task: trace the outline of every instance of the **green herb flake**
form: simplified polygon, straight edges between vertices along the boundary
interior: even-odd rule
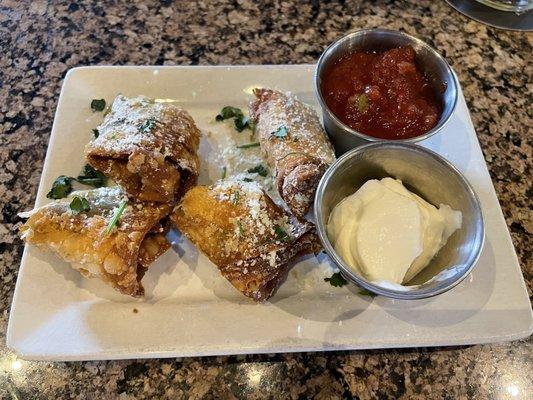
[[[226,106],[224,107],[223,107],[220,113],[215,117],[216,121],[221,121],[232,118],[241,118],[241,120],[244,116],[243,112],[238,108],[230,106]]]
[[[110,234],[113,229],[117,224],[127,205],[127,201],[126,200],[122,200],[118,207],[115,211],[107,227],[104,232],[106,235]]]
[[[234,205],[237,204],[240,198],[240,193],[241,192],[237,191],[233,194],[232,202]]]
[[[357,107],[360,113],[361,113],[365,112],[369,105],[368,103],[368,99],[367,95],[363,93],[364,94],[357,95]]]
[[[91,186],[97,188],[105,186],[107,179],[105,175],[99,171],[95,170],[93,167],[88,164],[86,164],[83,168],[79,175],[75,178],[79,183]]]
[[[97,130],[96,128],[92,130],[94,137],[94,138],[98,138],[99,137],[99,133],[98,128]]]
[[[254,126],[249,116],[244,115],[241,109],[235,107],[229,106],[224,106],[221,111],[215,118],[216,121],[222,121],[228,119],[233,118],[234,120],[235,129],[239,132],[241,132],[245,129],[249,129],[253,130]]]
[[[328,278],[324,278],[324,281],[329,282],[332,286],[337,287],[341,287],[347,284],[348,283],[345,279],[340,273],[341,272],[337,272],[332,275],[332,276]]]
[[[238,132],[242,132],[242,131],[247,128],[254,129],[250,127],[251,121],[250,117],[246,116],[241,117],[243,118],[235,118],[234,120],[235,128]]]
[[[259,164],[254,167],[247,170],[248,173],[256,173],[261,176],[266,177],[268,173],[268,170],[261,164]]]
[[[255,147],[259,147],[260,145],[260,143],[258,142],[253,142],[251,143],[235,146],[240,149],[246,149]]]
[[[147,133],[151,132],[154,127],[155,129],[156,124],[156,120],[152,118],[151,118],[142,123],[139,129],[142,133]]]
[[[227,167],[223,166],[225,167],[222,168],[221,179],[225,179],[227,174]]]
[[[286,126],[282,125],[275,131],[271,133],[274,136],[280,139],[286,138],[288,134],[288,130]]]
[[[253,179],[247,178],[243,178],[243,181],[246,182],[253,182]]]
[[[90,211],[90,207],[88,202],[86,198],[77,196],[74,196],[71,201],[70,205],[70,209],[73,215],[76,215],[82,212]]]
[[[106,101],[103,99],[93,99],[91,102],[90,106],[93,111],[102,111],[105,109],[106,105]]]
[[[239,231],[239,236],[242,237],[245,235],[245,231],[243,227],[241,222],[237,220],[236,223],[237,226]]]
[[[72,178],[62,175],[61,174],[53,183],[51,189],[46,196],[47,198],[54,199],[59,199],[67,197],[72,190]]]
[[[274,229],[276,236],[277,240],[284,242],[286,242],[290,241],[290,237],[286,231],[281,227],[279,225],[275,225]]]
[[[360,295],[366,296],[375,297],[378,295],[365,289],[361,289],[358,293]]]

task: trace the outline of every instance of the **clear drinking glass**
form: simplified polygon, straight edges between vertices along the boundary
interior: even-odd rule
[[[513,12],[518,13],[522,13],[527,11],[533,9],[533,0],[476,0],[476,1],[490,7],[503,11]]]

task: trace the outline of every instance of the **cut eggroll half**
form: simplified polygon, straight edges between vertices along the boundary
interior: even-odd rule
[[[31,211],[19,215],[24,218],[28,218],[21,228],[22,237],[26,242],[47,250],[51,250],[86,277],[97,277],[123,294],[138,297],[145,295],[141,280],[149,265],[153,262],[171,246],[165,237],[168,224],[167,219],[171,207],[166,204],[129,200],[124,192],[118,187],[104,187],[98,189],[73,192],[69,197],[54,201]]]
[[[172,220],[181,232],[189,238],[218,268],[222,274],[240,292],[256,301],[263,301],[272,296],[284,280],[295,259],[302,255],[318,251],[319,247],[314,226],[291,215],[275,204],[258,183],[242,180],[237,176],[225,180],[221,180],[210,186],[197,186],[188,191],[171,215]]]

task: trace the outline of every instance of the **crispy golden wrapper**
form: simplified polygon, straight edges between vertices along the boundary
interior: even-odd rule
[[[179,197],[190,187],[196,184],[199,171],[199,161],[197,153],[199,144],[200,132],[191,117],[185,110],[168,103],[160,103],[142,96],[130,98],[120,95],[114,100],[111,110],[97,130],[99,135],[86,146],[86,157],[89,164],[114,180],[136,199],[146,201],[170,202]]]
[[[311,206],[318,183],[328,166],[332,164],[335,160],[334,150],[325,132],[315,111],[307,105],[297,100],[294,96],[268,89],[255,88],[254,93],[257,98],[250,103],[249,110],[255,124],[255,129],[259,139],[262,153],[274,173],[277,190],[291,211],[297,216],[302,217],[308,212]]]
[[[197,186],[188,191],[171,215],[171,219],[176,225],[211,261],[217,265],[223,276],[229,280],[235,288],[256,301],[262,301],[270,298],[287,276],[292,261],[299,256],[318,251],[319,247],[314,227],[311,223],[302,221],[290,215],[277,205],[270,198],[256,182],[245,182],[235,177],[227,180],[221,180],[211,186]]]
[[[86,277],[98,277],[124,294],[136,297],[145,295],[141,280],[149,265],[171,246],[165,238],[165,223],[161,221],[169,214],[171,208],[168,204],[129,201],[116,225],[108,233],[107,228],[122,201],[127,199],[125,193],[118,187],[105,187],[92,190],[73,192],[69,197],[54,201],[37,209],[19,215],[28,219],[21,227],[22,236],[27,242],[53,251],[79,271]],[[75,195],[88,201],[90,209],[75,215],[69,205]]]

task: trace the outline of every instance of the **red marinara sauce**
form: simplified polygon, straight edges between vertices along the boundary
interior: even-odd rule
[[[410,47],[399,47],[382,53],[368,52],[355,52],[344,56],[325,71],[322,81],[321,88],[327,106],[342,122],[354,129],[367,135],[385,139],[404,139],[419,136],[427,132],[436,125],[441,114],[441,106],[426,77],[420,72],[415,63],[415,51]]]

